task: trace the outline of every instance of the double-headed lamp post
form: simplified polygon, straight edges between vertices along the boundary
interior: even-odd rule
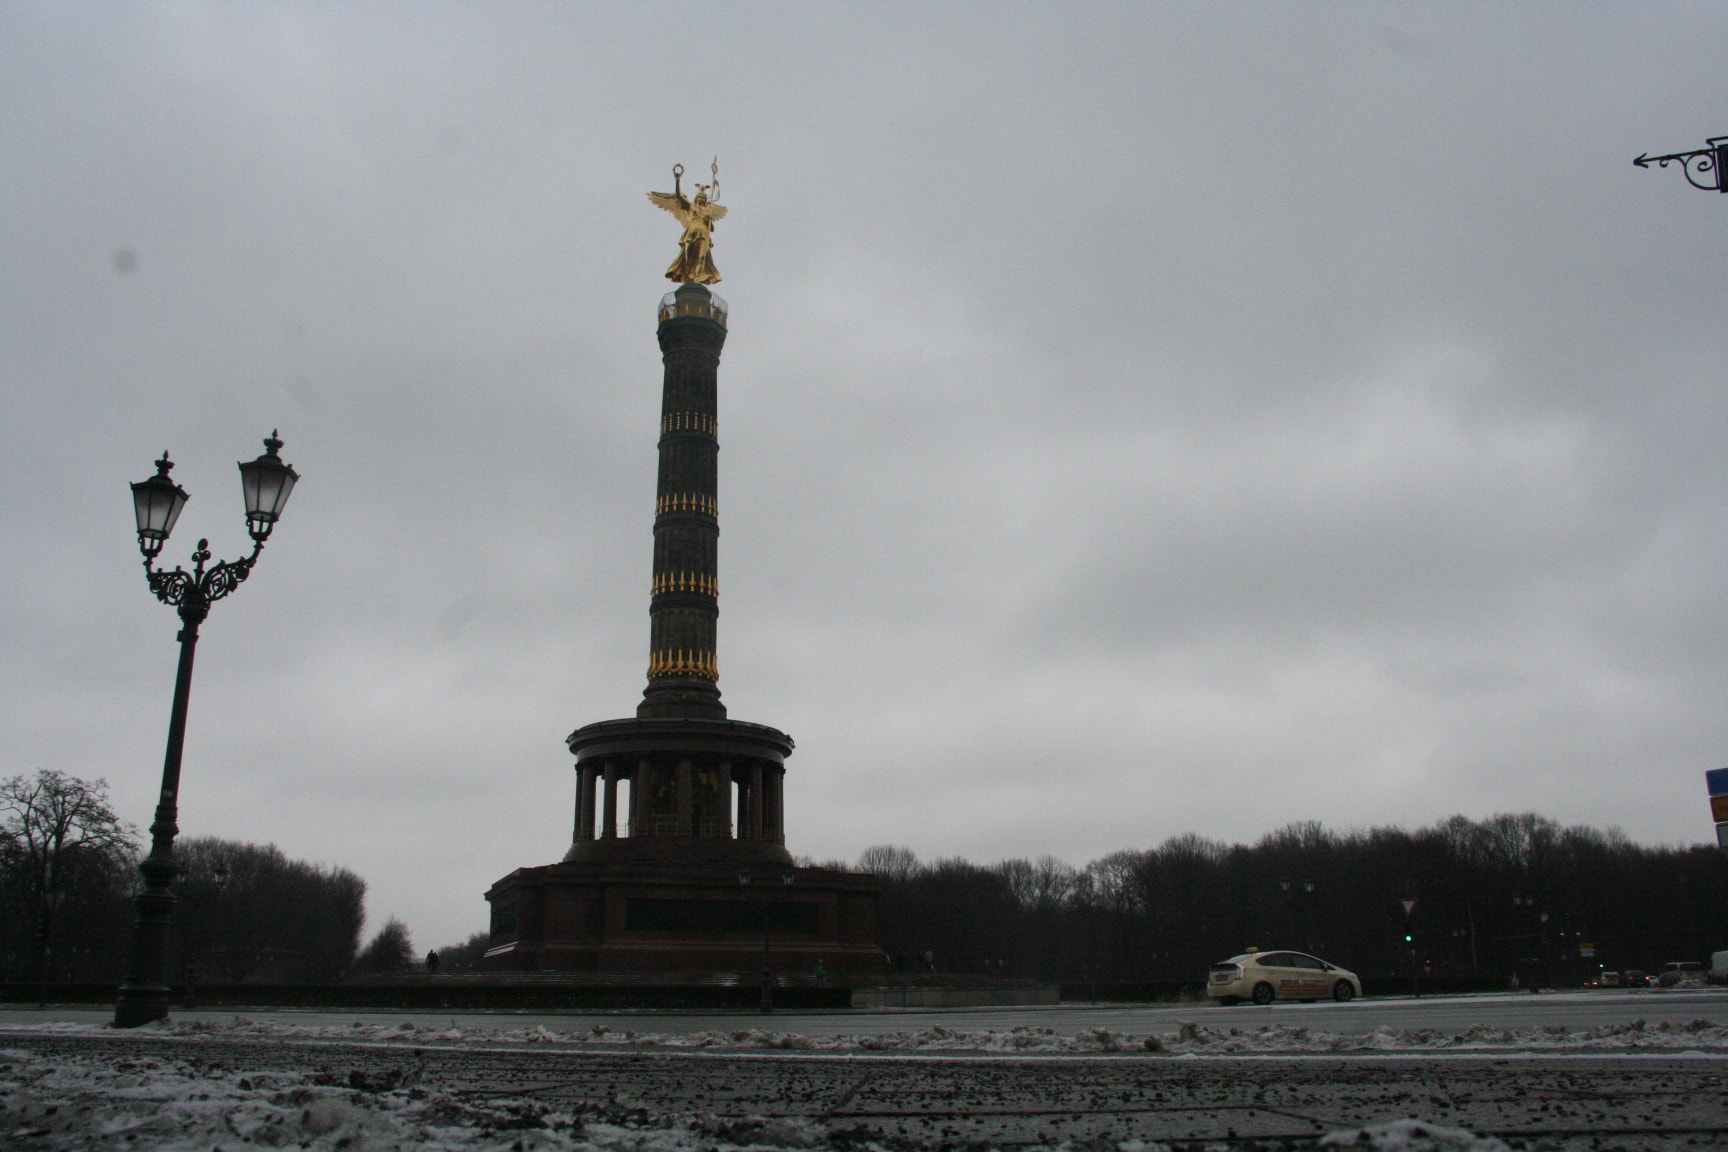
[[[230,594],[247,578],[299,478],[296,472],[277,455],[282,443],[274,433],[264,441],[266,453],[240,465],[248,531],[255,544],[250,556],[234,561],[222,561],[207,569],[208,541],[201,538],[193,555],[194,571],[158,569],[154,564],[189,496],[168,477],[173,465],[166,452],[156,463],[157,475],[132,485],[138,536],[150,589],[160,601],[175,607],[183,624],[178,636],[181,646],[159,799],[151,828],[152,850],[139,867],[146,885],[136,899],[137,913],[124,982],[119,991],[114,1021],[116,1027],[134,1027],[168,1016],[167,947],[175,899],[170,889],[178,869],[172,857],[183,740],[198,629],[213,602]]]

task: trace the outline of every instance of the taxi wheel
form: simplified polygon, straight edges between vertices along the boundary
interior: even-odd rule
[[[1345,980],[1340,980],[1333,986],[1332,995],[1334,1000],[1340,1002],[1347,1002],[1354,998],[1354,989],[1350,982]]]
[[[1275,997],[1275,991],[1269,983],[1260,983],[1255,985],[1252,994],[1253,1003],[1263,1006],[1272,1003]]]

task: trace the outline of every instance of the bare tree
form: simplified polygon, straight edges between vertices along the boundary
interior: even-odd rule
[[[858,867],[860,871],[879,875],[893,883],[899,883],[910,879],[918,872],[920,865],[914,852],[908,848],[885,845],[879,845],[867,849],[859,856]]]
[[[123,888],[125,867],[137,850],[136,829],[119,819],[110,806],[105,780],[87,781],[42,768],[34,777],[14,776],[0,783],[0,869],[20,923],[28,925],[35,940],[35,968],[38,979],[46,979],[48,954],[56,914],[63,902]]]
[[[354,972],[364,974],[385,974],[409,970],[415,966],[416,957],[407,927],[401,920],[391,917],[354,960]]]

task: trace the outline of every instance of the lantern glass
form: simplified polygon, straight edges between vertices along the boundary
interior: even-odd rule
[[[298,477],[297,473],[279,457],[278,450],[283,445],[274,432],[264,442],[267,451],[253,461],[239,463],[249,531],[255,540],[261,542],[268,537],[286,504]]]
[[[173,466],[166,453],[156,462],[158,473],[145,481],[131,483],[140,547],[147,558],[157,555],[171,533],[189,495],[169,478],[168,473]]]

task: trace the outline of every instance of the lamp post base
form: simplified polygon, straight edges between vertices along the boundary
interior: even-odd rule
[[[168,887],[178,870],[171,859],[152,857],[145,860],[140,866],[147,888],[136,897],[137,918],[134,926],[126,974],[117,996],[114,1026],[128,1028],[167,1018],[169,1012],[168,963],[168,945],[176,899]],[[152,827],[160,835],[172,836],[173,814],[159,810],[157,824]]]
[[[169,989],[166,985],[125,987],[120,990],[115,1009],[114,1026],[120,1028],[130,1028],[166,1019],[169,1014]]]

